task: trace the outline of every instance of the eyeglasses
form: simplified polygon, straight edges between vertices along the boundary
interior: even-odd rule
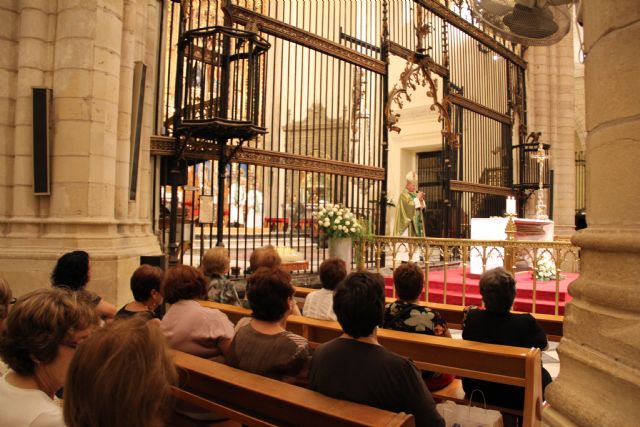
[[[61,345],[74,350],[77,349],[77,348],[80,343],[76,342],[63,342],[59,344]]]

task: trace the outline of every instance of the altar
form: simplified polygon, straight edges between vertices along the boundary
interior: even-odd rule
[[[516,226],[515,240],[553,241],[554,237],[554,222],[550,220],[527,219],[515,218],[514,222]],[[493,217],[489,218],[471,218],[471,240],[507,240],[506,229],[508,218],[504,217]],[[486,247],[486,270],[504,266],[504,249],[501,247]],[[469,271],[471,275],[481,275],[483,271],[483,248],[480,246],[474,246],[470,248],[470,260]]]

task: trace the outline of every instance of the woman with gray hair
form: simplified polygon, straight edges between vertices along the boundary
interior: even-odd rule
[[[15,304],[6,321],[6,328],[0,339],[0,355],[10,368],[9,372],[0,379],[0,426],[24,426],[41,427],[64,426],[61,406],[54,401],[54,394],[64,385],[69,365],[77,347],[92,331],[98,320],[92,307],[75,293],[56,288],[38,290],[21,297]]]
[[[510,311],[516,296],[516,283],[514,277],[503,268],[499,267],[485,272],[481,277],[479,285],[485,309],[479,309],[473,306],[466,309],[463,321],[462,339],[487,343],[529,348],[535,347],[545,350],[548,346],[546,334],[535,318],[528,313],[514,313]],[[467,396],[475,389],[482,390],[488,404],[515,409],[522,409],[524,401],[524,388],[471,379],[463,378],[463,387]],[[542,367],[542,374],[543,390],[552,380],[550,374]]]

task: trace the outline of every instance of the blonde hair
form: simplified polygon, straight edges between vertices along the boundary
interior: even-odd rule
[[[0,323],[7,317],[8,311],[8,307],[12,298],[12,292],[6,280],[0,277]]]
[[[206,251],[203,257],[202,263],[200,267],[205,276],[210,277],[215,274],[222,275],[228,272],[230,265],[230,258],[227,250],[223,247],[213,247]]]
[[[250,269],[254,272],[261,267],[269,267],[267,268],[279,267],[282,263],[280,256],[277,251],[273,246],[269,245],[257,249],[253,251],[250,257]]]
[[[75,293],[59,288],[48,288],[34,291],[20,298],[16,303],[6,319],[5,330],[0,341],[0,354],[9,367],[21,375],[33,375],[36,364],[40,363],[45,364],[51,363],[56,357],[58,353],[58,346],[71,338],[74,333],[88,328],[97,324],[98,319],[92,306],[87,303]]]
[[[98,331],[84,341],[78,348],[70,365],[64,390],[64,419],[67,427],[110,426],[123,426],[154,427],[164,425],[164,419],[171,407],[171,386],[177,382],[177,373],[170,356],[166,341],[158,326],[139,316],[124,320],[117,320]]]

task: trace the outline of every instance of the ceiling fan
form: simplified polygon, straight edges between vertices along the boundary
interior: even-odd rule
[[[579,0],[469,0],[473,15],[507,40],[527,46],[550,45],[560,41],[568,32],[571,26],[571,6]]]

